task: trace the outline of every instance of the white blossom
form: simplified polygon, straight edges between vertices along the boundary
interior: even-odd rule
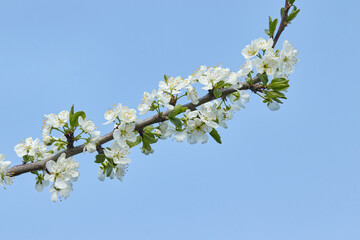
[[[5,184],[7,185],[11,185],[12,183],[12,177],[8,176],[7,173],[9,168],[11,164],[11,162],[9,161],[3,161],[5,160],[5,156],[2,154],[0,154],[0,184],[5,190]]]
[[[174,137],[174,139],[178,142],[182,142],[186,139],[188,135],[186,129],[185,131],[177,132],[179,131],[175,132]]]
[[[176,77],[168,77],[164,80],[166,81],[160,81],[158,87],[159,85],[159,90],[161,90],[167,93],[173,95],[178,94],[182,91],[180,90],[186,87],[190,82],[188,79],[184,80],[180,76]]]
[[[258,45],[254,43],[254,41],[252,41],[252,43],[250,45],[246,45],[244,49],[241,52],[245,59],[249,59],[257,55],[257,54],[259,50],[259,49]]]
[[[107,111],[105,112],[104,117],[104,118],[108,121],[103,124],[105,125],[109,124],[115,121],[118,116],[119,112],[120,114],[120,110],[122,106],[120,103],[116,107],[114,106]]]
[[[125,146],[127,145],[126,141],[128,141],[132,142],[136,141],[135,125],[134,121],[133,123],[128,123],[122,122],[113,132],[113,136],[120,146]]]
[[[36,185],[35,186],[36,191],[38,192],[42,192],[44,189],[45,188],[49,186],[49,181],[47,180],[43,180],[41,181],[37,181]]]
[[[202,104],[199,108],[199,112],[200,112],[199,116],[202,122],[203,122],[208,126],[213,128],[217,128],[219,126],[216,121],[217,121],[217,104],[216,104],[213,102],[208,102],[204,104]]]
[[[280,72],[282,72],[286,74],[290,74],[293,73],[295,64],[298,62],[297,56],[298,52],[286,39],[283,44],[283,49],[280,53],[279,64],[279,68]]]
[[[78,118],[78,122],[80,126],[81,129],[86,133],[92,134],[96,128],[94,123],[93,122],[89,120],[85,121],[82,117],[83,116],[79,116]]]
[[[207,69],[207,71],[201,76],[199,76],[198,81],[205,86],[201,89],[208,90],[213,89],[214,86],[219,82],[223,80],[225,81],[228,75],[229,71],[230,70],[219,67],[211,67]]]
[[[51,199],[53,202],[57,201],[58,195],[65,199],[69,196],[71,191],[73,190],[71,181],[72,182],[76,181],[79,175],[77,168],[79,168],[79,162],[74,161],[72,157],[66,158],[65,153],[62,153],[56,162],[52,160],[48,161],[46,165],[47,172],[44,177],[44,180],[47,181],[53,182],[53,184],[49,191],[52,193]]]
[[[194,104],[198,104],[199,102],[198,97],[198,93],[194,90],[197,90],[192,85],[188,85],[186,88],[187,92],[187,96],[188,100],[189,100]]]
[[[138,109],[141,112],[138,114],[142,115],[147,113],[150,109],[152,104],[153,104],[155,96],[156,98],[157,91],[154,89],[150,95],[148,92],[144,92],[143,98],[142,99],[142,103],[139,104]]]
[[[115,107],[111,108],[104,114],[104,118],[108,121],[103,124],[105,125],[113,122],[117,119],[121,120],[120,121],[128,123],[133,122],[136,120],[136,110],[134,109],[130,109],[130,108],[126,106],[122,106],[120,103]]]
[[[246,77],[253,69],[253,65],[252,61],[248,59],[239,71],[237,72],[239,77]]]
[[[273,75],[278,67],[278,62],[277,58],[274,54],[270,53],[271,54],[267,54],[260,59],[260,58],[255,59],[254,62],[255,65],[258,73],[266,73],[268,76]]]
[[[115,164],[127,164],[131,162],[130,158],[128,158],[128,156],[130,153],[129,147],[126,145],[123,146],[119,145],[117,141],[115,141],[111,144],[111,148],[110,150],[106,148],[104,150],[105,156],[109,158],[112,158]]]
[[[171,95],[167,94],[167,93],[160,89],[157,92],[156,97],[158,100],[159,104],[163,105],[165,107],[170,110],[173,110],[174,108],[174,106],[170,104],[171,99]]]
[[[136,110],[134,109],[130,109],[130,108],[126,106],[123,106],[120,108],[119,117],[122,122],[128,123],[135,122],[136,118]]]
[[[15,146],[14,149],[19,158],[27,155],[30,156],[34,157],[35,162],[36,161],[46,159],[46,158],[51,156],[51,155],[48,151],[45,145],[37,138],[34,140],[30,137],[28,137],[25,141],[24,143],[20,143]]]
[[[257,45],[258,48],[264,50],[264,51],[269,50],[271,51],[273,43],[273,39],[271,38],[270,38],[267,40],[266,40],[263,38],[258,38],[253,41],[253,43]]]
[[[164,140],[165,139],[169,138],[169,137],[176,132],[175,128],[171,125],[170,126],[169,121],[164,121],[166,122],[161,122],[159,125],[159,129],[155,129],[160,131],[160,135],[159,138]]]
[[[14,151],[15,151],[18,157],[22,157],[29,154],[30,151],[34,151],[32,150],[33,144],[33,139],[31,137],[27,137],[29,138],[26,138],[24,143],[22,143],[22,142],[18,144],[14,147]]]
[[[67,110],[63,110],[57,115],[53,114],[45,115],[46,121],[45,120],[45,125],[48,125],[55,128],[63,127],[68,121],[69,119],[69,113]]]
[[[211,132],[212,130],[213,129],[204,123],[198,118],[195,118],[193,119],[188,120],[187,125],[187,139],[190,144],[194,144],[198,142],[202,143],[206,143],[208,141],[208,137],[207,133]]]
[[[65,188],[61,189],[58,188],[53,184],[49,190],[50,193],[52,193],[51,196],[51,200],[52,202],[56,202],[57,201],[59,197],[65,199],[69,197],[71,192],[72,191],[73,191],[72,183],[71,182],[67,182],[66,184],[67,186]]]
[[[273,102],[268,105],[266,106],[272,111],[276,111],[280,109],[280,104],[276,102]]]
[[[86,142],[84,147],[83,152],[88,151],[86,152],[92,153],[96,151],[96,146],[99,139],[99,136],[97,135],[93,135],[95,136],[91,136],[91,137],[86,139]]]
[[[103,169],[99,168],[98,174],[98,178],[100,181],[104,181],[105,179],[105,174]]]
[[[35,139],[35,140],[33,143],[31,151],[29,153],[30,156],[33,156],[35,161],[42,160],[43,160],[51,156],[52,154],[48,152],[48,151],[44,143],[40,142],[40,140],[39,139]]]

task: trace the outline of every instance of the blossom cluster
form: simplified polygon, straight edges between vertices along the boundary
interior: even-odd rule
[[[276,51],[272,48],[273,42],[272,38],[266,40],[262,38],[259,38],[254,40],[242,50],[242,54],[247,61],[247,69],[250,69],[250,66],[255,67],[258,73],[265,73],[269,76],[273,76],[276,72],[285,74],[289,74],[293,73],[295,64],[298,62],[297,56],[298,52],[286,39],[283,43],[283,49],[280,51]],[[263,55],[259,54],[262,50]],[[254,59],[254,57],[258,57]]]
[[[227,121],[233,118],[233,113],[240,110],[241,108],[245,108],[244,103],[248,102],[250,97],[248,91],[240,91],[230,97],[231,104],[228,104],[224,101],[215,100],[211,102],[208,102],[200,106],[198,110],[192,111],[188,108],[181,119],[183,127],[182,129],[176,129],[167,121],[160,123],[155,132],[159,137],[161,139],[166,139],[172,136],[178,142],[182,142],[186,139],[190,144],[201,143],[205,143],[209,140],[208,134],[214,131],[220,126],[227,129]]]
[[[47,173],[46,173],[42,182],[37,184],[38,188],[42,190],[38,185],[43,185],[47,186],[51,182],[53,183],[49,190],[52,194],[51,195],[51,201],[56,202],[59,197],[65,199],[69,197],[70,193],[73,189],[73,182],[77,181],[79,174],[78,170],[79,166],[79,163],[75,161],[72,157],[66,158],[66,153],[62,153],[56,162],[52,160],[48,161],[46,164]]]
[[[110,177],[111,180],[115,177],[122,181],[129,163],[131,162],[130,158],[128,157],[130,153],[130,149],[129,142],[135,142],[137,138],[135,128],[135,123],[137,118],[135,109],[131,109],[126,106],[122,106],[122,104],[119,104],[110,109],[104,114],[104,118],[108,121],[103,124],[115,123],[113,133],[114,142],[111,145],[111,146],[104,149],[104,153],[101,157],[100,163],[101,163],[98,175],[99,180],[104,181],[106,176]]]
[[[30,136],[25,141],[18,144],[14,147],[17,156],[23,158],[23,163],[45,160],[55,154],[73,145],[73,143],[80,140],[84,140],[84,151],[92,152],[96,151],[97,143],[100,137],[100,131],[96,131],[95,124],[91,121],[86,119],[86,115],[83,111],[74,112],[74,105],[70,112],[66,110],[62,111],[58,114],[52,114],[45,115],[44,125],[42,130],[43,144],[37,137],[34,141]],[[72,182],[76,181],[79,174],[77,170],[79,164],[71,158],[66,158],[64,153],[59,156],[56,162],[52,160],[48,161],[44,170],[32,171],[36,176],[36,183],[35,188],[39,193],[52,182],[53,183],[49,190],[52,194],[50,199],[54,202],[59,198],[67,198],[72,190]],[[5,162],[1,159],[2,179],[6,184],[10,180],[6,175],[6,170],[11,162]],[[61,136],[52,136],[53,131],[59,132]],[[51,150],[47,150],[47,146],[51,146]]]
[[[100,131],[95,131],[96,127],[92,121],[85,119],[86,114],[82,112],[72,113],[70,114],[68,110],[63,110],[58,115],[52,114],[45,115],[45,119],[44,124],[42,131],[43,140],[46,145],[52,145],[51,152],[53,153],[57,153],[64,149],[68,143],[67,134],[74,134],[78,126],[81,132],[77,136],[73,136],[75,142],[76,141],[82,139],[86,141],[85,144],[84,151],[92,152],[96,151],[96,144],[100,137]],[[54,129],[55,130],[63,134],[59,137],[55,137],[50,135]],[[81,136],[84,133],[89,136],[85,138]],[[73,127],[71,124],[71,121],[75,122]]]
[[[164,76],[164,81],[160,81],[158,85],[158,90],[154,89],[151,93],[145,92],[141,102],[138,107],[140,114],[144,114],[150,111],[157,111],[160,116],[163,107],[174,112],[176,104],[184,95],[196,106],[199,102],[198,93],[195,88],[195,84],[200,84],[202,89],[213,93],[215,97],[220,99],[200,105],[198,109],[192,111],[189,109],[178,112],[173,116],[168,115],[168,120],[159,124],[154,133],[159,139],[165,139],[173,136],[176,141],[181,142],[186,139],[190,144],[199,143],[207,143],[210,134],[215,140],[220,141],[216,129],[220,126],[227,128],[226,121],[232,119],[235,111],[245,108],[244,103],[249,102],[249,93],[246,91],[239,91],[238,89],[242,87],[242,82],[252,80],[252,75],[255,71],[268,80],[269,77],[275,80],[269,84],[263,83],[264,93],[270,96],[265,96],[259,95],[264,98],[264,102],[267,102],[270,110],[279,110],[281,101],[277,98],[286,98],[280,91],[285,91],[288,86],[287,75],[294,71],[294,67],[298,60],[297,57],[298,52],[288,41],[284,41],[282,51],[273,49],[273,39],[258,38],[254,40],[242,50],[242,54],[246,60],[244,65],[236,72],[231,71],[230,69],[219,66],[210,67],[202,66],[193,74],[184,79],[179,76],[178,77]],[[232,88],[238,91],[227,96],[222,96],[222,88]],[[183,117],[177,117],[175,116],[184,111]],[[154,150],[143,151],[146,155]],[[173,127],[170,122],[175,125]]]
[[[22,157],[23,159],[25,156],[24,162],[30,161],[34,161],[43,160],[51,156],[52,155],[48,150],[45,144],[43,143],[37,138],[34,140],[30,137],[29,137],[25,139],[25,141],[18,144],[14,147],[14,151],[15,151],[18,157]]]

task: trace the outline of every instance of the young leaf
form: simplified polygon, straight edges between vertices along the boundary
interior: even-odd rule
[[[278,23],[278,19],[276,17],[276,20],[275,18],[269,27],[269,31],[271,35],[272,36],[273,36],[276,29],[277,23]]]
[[[154,134],[150,133],[146,133],[143,135],[143,139],[144,139],[150,144],[156,143],[158,140],[159,139],[156,139]]]
[[[264,32],[269,36],[271,36],[269,29],[264,29]]]
[[[213,88],[213,93],[215,98],[220,98],[222,96],[222,92],[221,89],[216,89],[218,88],[214,89]]]
[[[69,116],[70,119],[74,113],[74,104],[73,104],[70,111]]]
[[[220,144],[222,143],[221,140],[221,138],[219,134],[216,130],[214,127],[210,133],[210,137],[211,135],[213,139]]]
[[[284,91],[288,89],[289,88],[289,84],[285,83],[272,83],[266,87],[268,87],[268,88],[273,90],[276,91]]]
[[[108,165],[106,171],[106,176],[109,177],[111,175],[113,168],[112,166]]]
[[[267,85],[268,82],[268,78],[266,74],[259,74],[259,77],[261,81],[263,84],[263,85]]]
[[[96,158],[95,163],[101,163],[105,161],[106,157],[104,154],[100,154],[96,155]]]
[[[245,79],[245,80],[249,85],[253,85],[253,80],[250,72]]]
[[[142,148],[143,148],[148,151],[151,151],[151,147],[149,142],[144,138],[141,140],[143,140],[143,144]]]
[[[175,117],[171,118],[169,116],[169,119],[171,122],[172,123],[176,126],[177,129],[181,129],[182,125],[182,121],[178,118]]]
[[[140,137],[139,135],[136,140],[137,141],[132,142],[128,141],[126,141],[128,146],[131,148],[136,146],[141,143],[142,139],[141,135]]]
[[[300,11],[300,9],[295,9],[297,10],[293,10],[289,15],[287,19],[287,21],[288,23],[292,21],[294,18],[295,20],[295,18]]]
[[[149,126],[144,127],[144,131],[147,132],[151,132],[155,129],[153,125],[149,125]]]
[[[79,112],[74,113],[70,119],[70,127],[73,129],[77,127],[78,125],[78,117],[81,116],[85,121],[86,116],[85,112],[81,111],[77,111]]]
[[[174,108],[170,113],[168,116],[170,118],[172,118],[183,112],[185,112],[187,108],[186,107],[182,107],[181,104],[177,104]]]

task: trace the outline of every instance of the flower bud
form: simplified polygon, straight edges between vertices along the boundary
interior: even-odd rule
[[[50,146],[55,140],[52,136],[45,136],[43,139],[43,141],[46,146]]]

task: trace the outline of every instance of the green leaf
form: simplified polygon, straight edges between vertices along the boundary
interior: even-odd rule
[[[280,11],[280,15],[282,18],[282,16],[284,12],[284,7],[282,7]]]
[[[261,81],[263,84],[263,85],[267,85],[268,81],[268,76],[265,74],[259,74],[259,77]]]
[[[278,19],[277,18],[275,19],[274,20],[269,27],[269,31],[271,35],[272,36],[273,36],[276,29],[277,23],[278,23]]]
[[[149,125],[149,126],[144,127],[144,131],[147,132],[152,132],[155,128],[154,129],[153,125]]]
[[[296,0],[294,0],[290,0],[288,1],[291,6],[295,1]]]
[[[215,98],[220,98],[222,96],[222,92],[221,89],[215,88],[217,89],[213,89],[213,93]]]
[[[174,117],[173,118],[169,118],[169,119],[171,122],[172,123],[175,125],[177,129],[181,129],[182,125],[182,121],[178,118]]]
[[[70,119],[70,125],[71,129],[73,129],[77,127],[78,125],[78,117],[81,116],[85,121],[86,116],[85,112],[81,111],[77,111],[79,112],[74,113]]]
[[[269,36],[271,36],[269,29],[264,29],[264,32]]]
[[[214,127],[210,133],[210,137],[211,135],[213,139],[220,144],[222,143],[221,140],[221,138],[219,134],[216,130]]]
[[[165,74],[164,75],[164,80],[167,84],[167,82],[169,78],[170,77]]]
[[[290,22],[294,19],[295,19],[297,15],[300,11],[300,9],[295,9],[297,10],[293,10],[289,15],[287,18],[287,22],[289,23]]]
[[[111,175],[113,168],[112,166],[108,165],[106,171],[106,176],[109,177]]]
[[[273,100],[279,103],[283,104],[283,102],[276,98],[273,99]]]
[[[285,83],[284,84],[282,83],[272,83],[266,87],[275,91],[284,91],[288,89],[289,88],[289,84]]]
[[[100,154],[96,155],[96,158],[95,163],[100,163],[104,162],[106,158],[105,154]]]
[[[279,82],[280,83],[284,83],[290,81],[288,79],[284,78],[275,78],[273,79],[272,79],[271,83]]]
[[[245,79],[245,80],[249,85],[253,85],[253,80],[250,72]]]
[[[150,144],[156,143],[158,140],[159,139],[156,139],[154,134],[150,133],[146,133],[143,135],[143,139],[144,139]]]
[[[23,155],[23,160],[25,163],[34,161],[34,157],[29,155],[25,155],[24,157]]]
[[[38,171],[31,171],[31,173],[37,175],[38,177]]]
[[[179,114],[186,111],[187,109],[186,107],[182,107],[181,104],[177,104],[174,108],[170,113],[168,116],[169,118],[173,118]]]
[[[267,97],[271,98],[272,99],[277,98],[281,98],[286,99],[285,94],[282,93],[277,91],[265,91]]]
[[[128,146],[131,148],[136,146],[141,143],[142,139],[141,135],[140,137],[139,135],[134,142],[126,141]]]
[[[74,104],[73,104],[70,110],[69,117],[70,119],[74,113]]]
[[[151,147],[149,142],[144,138],[142,139],[143,141],[142,140],[143,144],[142,148],[143,148],[148,151],[151,151]]]

